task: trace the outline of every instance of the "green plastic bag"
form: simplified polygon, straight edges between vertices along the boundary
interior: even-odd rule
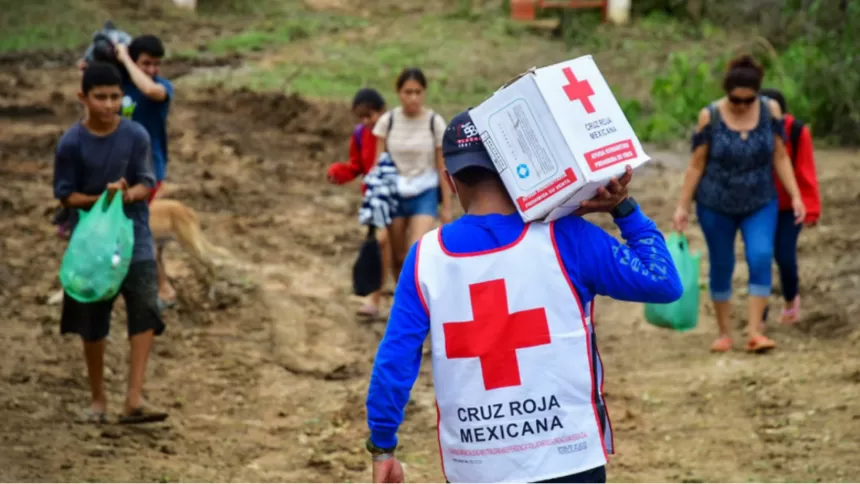
[[[79,219],[61,263],[59,278],[64,289],[69,296],[82,303],[88,303],[109,300],[116,296],[128,272],[131,261],[134,241],[133,222],[124,214],[122,194],[117,192],[110,203],[106,190],[89,211],[78,210]]]
[[[691,255],[686,237],[682,234],[672,232],[667,239],[667,246],[680,277],[683,287],[683,293],[680,299],[672,303],[664,304],[645,304],[645,318],[650,324],[679,331],[688,331],[696,327],[699,314],[699,279],[701,254],[697,252]]]

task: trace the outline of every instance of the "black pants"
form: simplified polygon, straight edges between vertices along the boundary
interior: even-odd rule
[[[150,330],[154,330],[155,335],[160,335],[165,329],[158,305],[158,295],[157,272],[155,261],[132,262],[120,290],[126,304],[128,332],[129,337]],[[109,333],[112,309],[115,299],[93,303],[80,303],[64,293],[60,327],[61,334],[72,333],[80,335],[84,341],[95,342],[104,339]]]
[[[605,466],[601,466],[590,470],[569,475],[541,481],[535,481],[538,483],[606,483],[606,475]]]
[[[543,483],[606,483],[606,475],[605,466],[601,466],[590,470],[578,473],[538,482]]]
[[[782,292],[785,301],[790,302],[794,300],[799,291],[799,284],[797,254],[798,239],[802,226],[794,224],[794,214],[790,211],[783,211],[779,213],[775,240],[774,255],[779,271]]]

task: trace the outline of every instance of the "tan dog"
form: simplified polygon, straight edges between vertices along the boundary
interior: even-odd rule
[[[176,200],[155,198],[149,206],[150,216],[149,223],[156,245],[160,247],[170,240],[175,240],[181,245],[183,249],[205,265],[211,274],[214,270],[217,258],[233,259],[231,253],[224,248],[215,245],[206,240],[203,234],[197,213],[191,208]],[[61,289],[49,298],[48,304],[57,304],[63,300],[63,290]]]
[[[221,247],[211,244],[203,235],[198,215],[193,209],[176,200],[155,198],[149,206],[150,216],[149,223],[156,245],[161,245],[170,240],[176,240],[185,250],[207,266],[211,270],[215,265],[216,257],[230,259],[234,258],[229,251]]]

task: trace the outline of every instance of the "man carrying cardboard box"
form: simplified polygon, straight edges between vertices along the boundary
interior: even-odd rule
[[[599,188],[597,198],[581,203],[577,213],[610,212],[628,245],[623,245],[599,227],[574,215],[548,222],[525,223],[478,135],[468,112],[462,112],[449,123],[443,139],[446,175],[467,214],[423,236],[407,255],[385,333],[376,356],[367,399],[370,437],[365,444],[373,457],[373,482],[403,482],[403,471],[395,456],[396,434],[421,364],[423,341],[430,332],[440,448],[444,473],[449,482],[605,482],[607,455],[613,452],[612,432],[602,392],[603,366],[597,349],[592,319],[594,296],[603,295],[626,301],[668,303],[679,299],[683,288],[662,235],[626,192],[633,171],[629,167],[620,181],[613,178],[607,189]]]
[[[583,56],[572,60],[527,72],[510,82],[470,112],[476,135],[481,137],[504,183],[515,202],[518,211],[526,221],[538,220],[551,221],[574,212],[582,202],[591,198],[614,177],[623,176],[626,165],[634,169],[650,160],[591,56]]]

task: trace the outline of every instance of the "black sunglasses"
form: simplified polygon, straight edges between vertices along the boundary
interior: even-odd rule
[[[750,105],[755,102],[758,96],[754,96],[746,98],[741,98],[733,96],[728,96],[728,101],[733,104],[737,104]]]

